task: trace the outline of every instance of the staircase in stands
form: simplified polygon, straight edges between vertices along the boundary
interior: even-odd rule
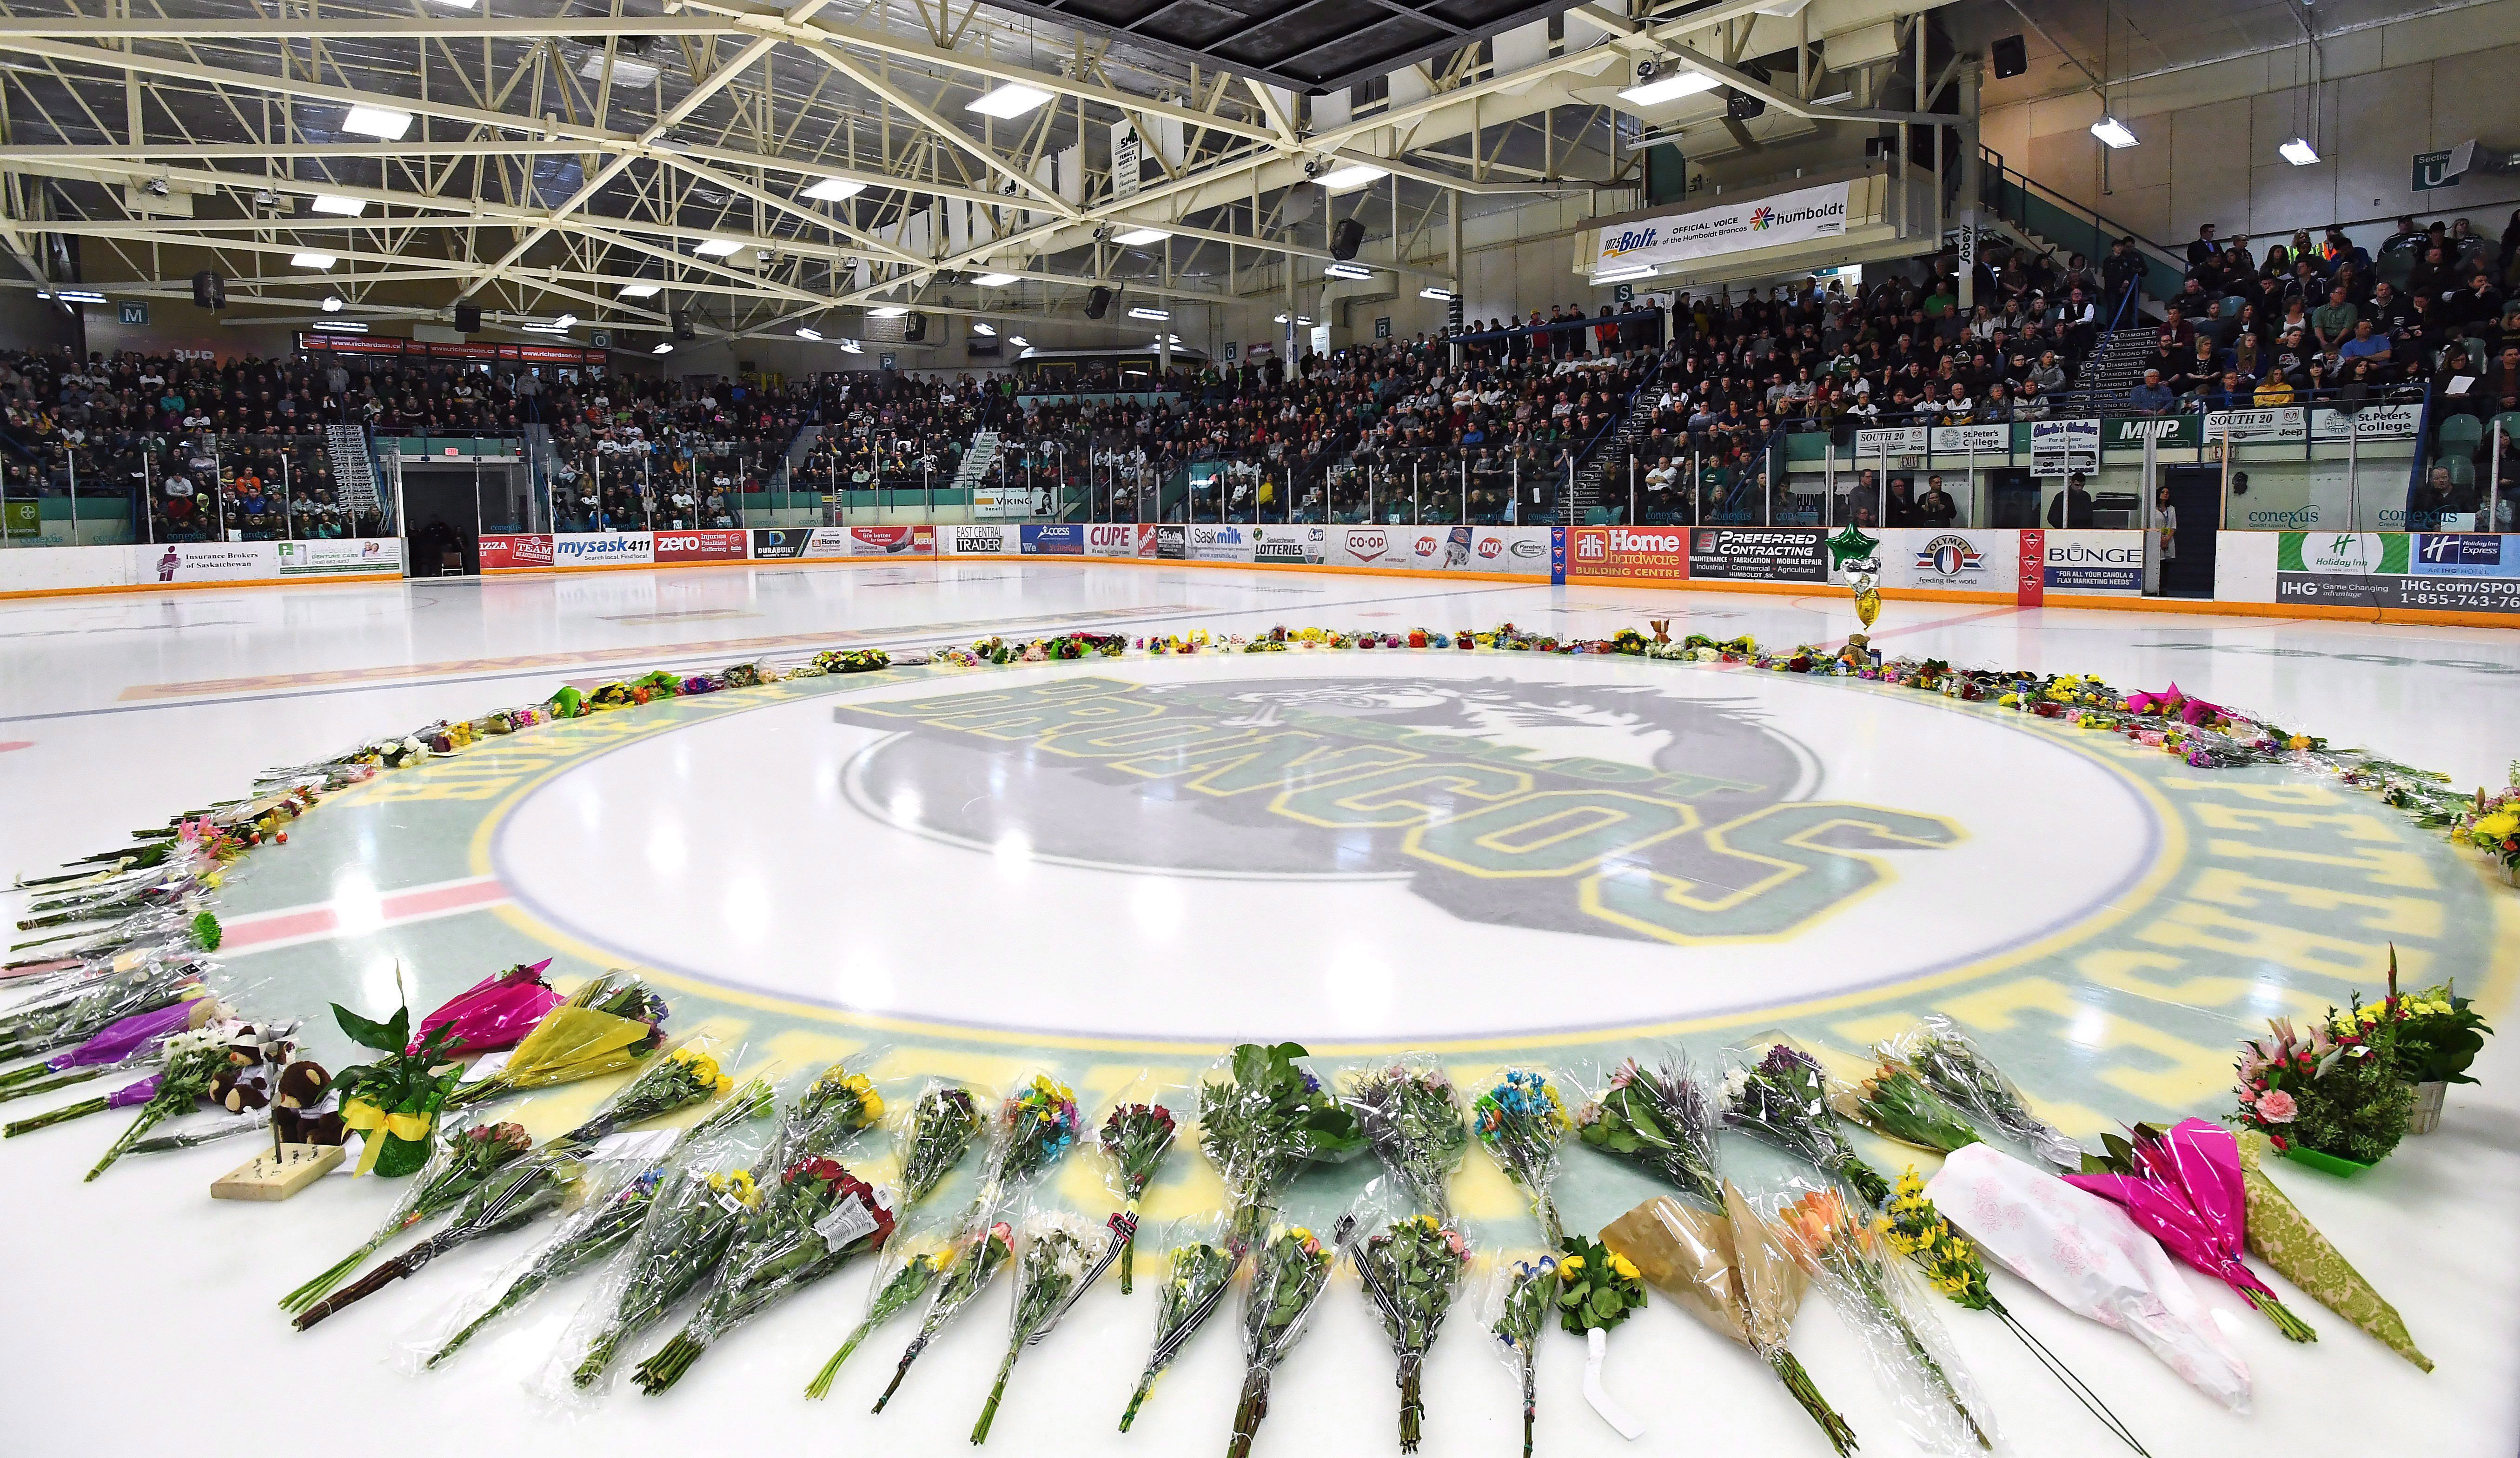
[[[353,424],[334,424],[326,427],[327,454],[344,505],[355,515],[383,516],[374,456],[364,427]]]

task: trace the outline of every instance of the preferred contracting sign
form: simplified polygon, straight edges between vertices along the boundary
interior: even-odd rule
[[[1669,263],[1844,235],[1848,222],[1850,183],[1842,182],[1599,228],[1594,271]]]

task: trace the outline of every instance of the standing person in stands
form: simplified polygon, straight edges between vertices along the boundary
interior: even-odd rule
[[[2217,263],[2221,249],[2215,239],[2216,225],[2210,222],[2199,225],[2197,237],[2187,246],[2186,255],[2190,276],[2207,273],[2210,266]]]
[[[2144,273],[2143,261],[2135,250],[2135,240],[2130,234],[2115,241],[2100,267],[2105,295],[2105,311],[2109,328],[2134,320],[2139,309],[2140,286]]]
[[[2089,528],[2092,524],[2092,499],[2087,488],[2085,477],[2079,473],[2069,476],[2066,490],[2050,501],[2047,516],[2047,524],[2051,527],[2068,528]]]
[[[1937,474],[1929,477],[1927,491],[1917,501],[1914,509],[1915,524],[1929,529],[1950,528],[1957,520],[1957,504],[1945,490],[1943,477]]]

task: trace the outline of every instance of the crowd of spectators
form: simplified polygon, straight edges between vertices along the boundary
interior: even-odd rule
[[[552,501],[560,529],[577,531],[734,527],[747,521],[745,498],[770,491],[800,429],[819,413],[818,391],[810,382],[729,381],[712,377],[654,379],[613,374],[596,380],[555,383],[527,406],[549,423],[555,459],[550,464]]]

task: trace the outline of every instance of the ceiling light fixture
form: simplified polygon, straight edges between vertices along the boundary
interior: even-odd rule
[[[900,318],[906,316],[910,311],[906,305],[883,305],[871,308],[867,311],[870,318],[886,319]]]
[[[2297,137],[2279,146],[2278,153],[2285,160],[2297,166],[2316,164],[2320,159],[2314,146],[2304,138]]]
[[[636,60],[616,52],[610,59],[610,84],[615,86],[644,87],[652,85],[660,75],[659,68],[647,62]],[[606,57],[599,51],[589,55],[577,73],[581,79],[600,82],[606,74]]]
[[[1655,78],[1617,92],[1619,98],[1635,107],[1649,108],[1712,90],[1722,83],[1714,76],[1695,70],[1683,70]]]
[[[1018,275],[1005,273],[987,273],[977,277],[974,281],[977,286],[987,288],[997,288],[1019,282]]]
[[[845,352],[851,354],[862,354],[863,350],[862,346],[856,339],[844,339],[839,342],[841,349]]]
[[[326,313],[338,312],[345,306],[343,301],[338,296],[328,296],[322,301],[321,306]]]
[[[2089,128],[2091,134],[2112,149],[2125,149],[2138,145],[2138,139],[2125,124],[2113,116],[2104,116]]]
[[[1015,346],[1029,348],[1030,344],[1029,341],[1020,336],[1010,336],[1007,341]]]
[[[1011,82],[999,86],[967,104],[967,110],[1001,119],[1011,118],[1031,112],[1052,99],[1052,93],[1030,86]]]
[[[970,327],[971,333],[984,338],[995,338],[998,332],[994,326],[983,321],[974,321]]]
[[[1124,247],[1143,247],[1163,241],[1171,235],[1164,230],[1148,227],[1143,227],[1116,236],[1112,241]]]
[[[364,334],[370,331],[368,325],[359,322],[327,320],[316,323],[313,327],[317,332]]]
[[[563,313],[556,318],[553,322],[557,328],[564,330],[574,326],[578,321],[575,315],[568,313]]]
[[[1597,286],[1654,276],[1658,270],[1652,265],[1640,265],[1593,273],[1590,280]]]
[[[1419,291],[1418,296],[1425,299],[1450,302],[1456,296],[1454,291],[1440,287],[1428,286]]]
[[[319,270],[329,270],[338,262],[337,255],[318,251],[301,251],[292,255],[291,262],[292,267]]]
[[[809,327],[799,327],[793,332],[797,338],[811,342],[821,342],[824,337],[817,331]]]
[[[653,296],[660,292],[660,286],[652,284],[635,284],[620,287],[617,291],[617,296],[624,298],[645,298]]]
[[[398,140],[407,134],[414,119],[413,113],[356,104],[348,110],[341,125],[341,130],[383,140]]]
[[[307,205],[311,211],[333,215],[356,217],[363,214],[368,205],[368,200],[350,198],[338,195],[317,194],[309,199]]]
[[[841,201],[866,191],[868,183],[839,178],[825,178],[806,189],[801,196],[807,200],[830,202]]]
[[[1324,174],[1317,179],[1332,194],[1362,188],[1390,174],[1388,169],[1365,163],[1348,163]]]
[[[660,342],[652,347],[652,354],[662,355],[672,353],[675,346],[669,342]]]
[[[1374,275],[1372,269],[1356,264],[1344,262],[1332,262],[1325,266],[1325,273],[1328,277],[1350,280],[1363,280],[1370,279]]]
[[[1128,313],[1129,318],[1151,321],[1161,321],[1168,320],[1170,316],[1168,310],[1140,306],[1129,308]]]
[[[105,295],[89,291],[64,290],[56,293],[54,296],[61,301],[87,303],[101,303],[107,301]]]
[[[700,242],[695,246],[695,252],[700,256],[713,257],[725,257],[741,250],[742,244],[723,240],[709,239]]]

